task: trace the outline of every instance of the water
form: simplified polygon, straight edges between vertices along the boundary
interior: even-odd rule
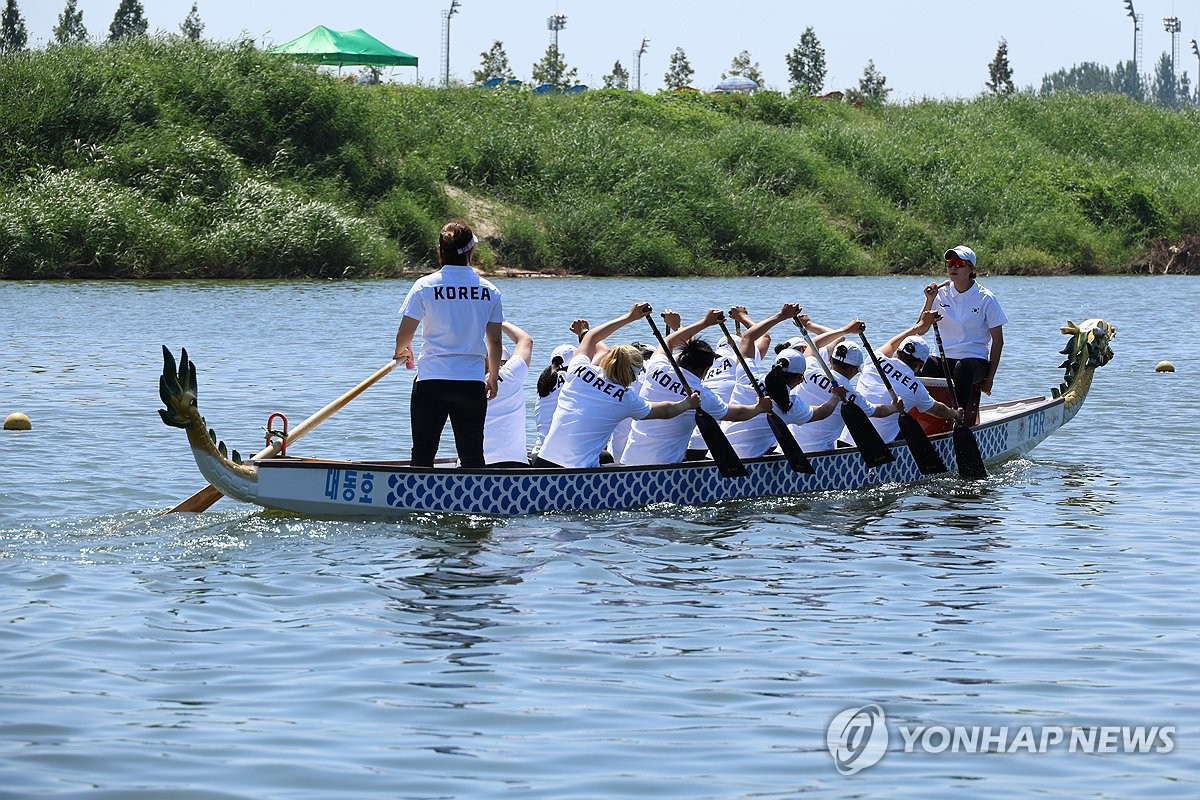
[[[276,409],[298,422],[388,361],[405,283],[0,284],[0,414],[28,413],[33,431],[0,433],[0,794],[0,798],[321,798],[878,797],[1197,797],[1200,784],[1195,722],[1197,653],[1195,398],[1200,395],[1191,316],[1200,299],[1194,280],[1171,278],[988,279],[1011,317],[996,398],[1043,394],[1059,380],[1060,323],[1100,315],[1117,325],[1116,360],[1101,370],[1081,415],[1023,460],[1007,464],[978,486],[946,478],[918,486],[681,508],[504,519],[425,515],[398,522],[314,520],[265,512],[224,499],[208,512],[142,523],[203,486],[181,434],[156,419],[160,345],[186,346],[198,364],[201,409],[223,440],[249,454],[262,447],[262,426]],[[796,297],[819,322],[862,316],[877,346],[916,315],[921,282],[909,278],[804,280],[502,280],[509,316],[534,334],[537,368],[577,315],[603,322],[642,298],[686,313],[743,301],[757,317]],[[1176,726],[1169,753],[904,753],[899,726]],[[295,445],[300,453],[345,457],[406,456],[409,374],[394,373]],[[826,728],[837,713],[876,702],[886,711],[892,739],[883,761],[850,777],[839,774],[825,745]],[[1175,375],[1153,373],[1160,358],[1176,363]],[[631,328],[615,339],[649,338],[649,331]]]

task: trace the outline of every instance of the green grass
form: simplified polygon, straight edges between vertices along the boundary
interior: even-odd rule
[[[352,85],[258,51],[251,43],[195,44],[168,37],[129,43],[58,47],[0,58],[0,108],[7,134],[0,143],[0,278],[385,276],[430,266],[439,225],[466,210],[445,192],[452,185],[500,210],[482,252],[486,263],[596,275],[823,275],[928,271],[947,246],[965,241],[977,250],[983,271],[1021,273],[1123,271],[1154,245],[1200,232],[1200,141],[1197,112],[1170,112],[1113,96],[1016,96],[866,109],[767,92],[752,96],[592,91],[576,96],[535,96],[525,92]]]

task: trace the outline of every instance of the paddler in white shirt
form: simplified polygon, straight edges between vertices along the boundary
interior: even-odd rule
[[[728,404],[714,393],[701,378],[712,366],[717,355],[710,344],[696,337],[706,328],[717,325],[725,316],[719,309],[710,309],[703,318],[689,326],[680,328],[678,314],[664,312],[664,319],[669,327],[677,328],[664,339],[668,347],[679,350],[677,361],[690,389],[700,394],[700,408],[717,420],[742,421],[771,409],[770,398],[760,398],[755,405]],[[631,465],[666,464],[683,461],[695,422],[695,414],[683,414],[672,419],[634,420],[620,463]],[[646,363],[640,394],[648,402],[675,401],[688,395],[663,349],[659,345]]]
[[[516,325],[506,321],[502,326],[504,334],[513,342],[512,351],[507,347],[502,348],[497,395],[488,402],[484,433],[484,457],[488,467],[529,467],[527,447],[527,413],[524,387],[532,358],[533,338]]]
[[[701,398],[696,391],[677,401],[649,403],[630,388],[643,366],[642,353],[635,347],[623,344],[610,347],[594,366],[592,361],[604,339],[626,325],[649,316],[653,312],[649,303],[635,303],[626,314],[588,331],[582,338],[574,356],[567,366],[567,375],[549,431],[534,465],[541,467],[587,468],[599,466],[601,453],[619,421],[628,417],[635,419],[669,419],[698,407]]]
[[[904,408],[913,408],[947,420],[963,419],[961,413],[932,398],[925,387],[916,376],[930,356],[930,349],[922,334],[929,328],[936,316],[934,311],[922,312],[921,321],[896,335],[876,351],[883,369]],[[869,358],[857,383],[857,391],[866,402],[881,406],[891,400],[891,395]],[[885,417],[875,417],[870,420],[885,442],[895,441],[900,435],[898,416],[893,414]],[[848,431],[843,430],[839,438],[845,442],[853,441]]]

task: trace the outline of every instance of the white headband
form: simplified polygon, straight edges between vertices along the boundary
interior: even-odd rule
[[[460,255],[468,252],[476,246],[478,242],[477,238],[473,234],[471,240],[464,246],[456,250],[456,253]]]

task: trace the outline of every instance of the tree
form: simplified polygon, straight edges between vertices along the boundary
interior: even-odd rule
[[[629,72],[624,68],[619,60],[614,63],[612,72],[604,76],[604,88],[615,89],[629,89]]]
[[[1015,89],[1012,79],[1013,72],[1008,61],[1008,51],[1006,39],[1002,38],[999,42],[995,57],[989,65],[989,81],[985,84],[987,89],[994,95],[1010,95],[1014,93]]]
[[[148,24],[140,0],[122,0],[110,25],[109,40],[114,42],[136,37],[143,37],[147,34]]]
[[[1114,71],[1114,90],[1141,102],[1145,101],[1145,88],[1141,77],[1137,71],[1136,62],[1131,59],[1117,65]]]
[[[853,100],[862,102],[867,105],[877,106],[885,104],[888,96],[892,90],[886,87],[886,77],[881,74],[875,66],[873,60],[869,60],[859,81],[858,89],[849,93]]]
[[[753,64],[749,51],[743,50],[733,58],[729,70],[721,75],[722,79],[735,75],[739,75],[754,81],[759,87],[763,88],[763,79],[758,62]]]
[[[0,18],[0,54],[7,54],[20,52],[26,48],[28,37],[24,21],[17,6],[16,0],[7,0],[4,10]]]
[[[500,78],[506,80],[515,80],[516,77],[510,66],[508,57],[501,40],[495,40],[489,49],[480,54],[481,60],[480,67],[473,72],[473,81],[479,85],[493,78]]]
[[[789,77],[793,93],[812,95],[822,92],[827,72],[824,50],[816,36],[811,25],[803,33],[799,43],[785,58],[788,67]]]
[[[671,89],[690,85],[694,75],[694,71],[690,64],[685,52],[682,47],[677,47],[669,60],[669,67],[664,76],[664,82],[667,88]]]
[[[1178,83],[1174,73],[1174,66],[1170,54],[1164,52],[1158,61],[1151,85],[1151,96],[1154,103],[1164,108],[1175,108],[1179,106]]]
[[[193,41],[200,41],[204,27],[199,15],[197,2],[193,2],[190,12],[180,26],[180,33],[187,39]]]
[[[53,30],[55,42],[62,45],[86,42],[88,33],[82,21],[83,13],[77,10],[77,0],[67,0],[65,7],[58,19],[58,23]]]
[[[577,69],[573,68],[568,69],[560,52],[555,45],[551,43],[542,59],[533,65],[532,76],[535,84],[550,84],[561,90],[568,88],[576,81]]]

